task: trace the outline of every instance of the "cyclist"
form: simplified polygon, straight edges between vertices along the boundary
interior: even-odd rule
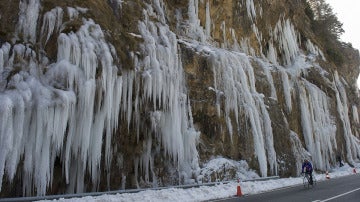
[[[310,180],[309,182],[311,186],[313,183],[312,173],[313,171],[312,164],[306,159],[305,159],[302,165],[302,173],[308,174],[310,176]]]

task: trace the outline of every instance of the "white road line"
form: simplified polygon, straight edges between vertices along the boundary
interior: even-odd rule
[[[351,191],[347,192],[346,192],[342,194],[338,195],[335,196],[321,201],[322,202],[330,201],[330,200],[341,197],[342,196],[349,194],[356,191],[360,190],[360,188],[358,188]],[[315,200],[318,201],[320,202],[320,200]]]

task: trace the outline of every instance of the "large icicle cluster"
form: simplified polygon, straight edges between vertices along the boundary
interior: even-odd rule
[[[7,173],[10,181],[14,178],[20,159],[24,158],[23,185],[24,195],[32,195],[35,188],[38,195],[44,195],[52,182],[54,163],[58,157],[63,163],[68,192],[84,192],[85,173],[89,173],[95,188],[99,182],[101,158],[105,159],[106,170],[109,170],[112,154],[111,141],[113,132],[118,126],[118,118],[121,113],[129,125],[134,120],[139,134],[140,112],[145,103],[154,103],[150,115],[153,127],[152,129],[165,151],[178,167],[180,178],[186,181],[192,178],[193,171],[198,169],[198,157],[196,146],[199,133],[193,128],[190,104],[187,97],[181,62],[177,55],[177,38],[164,23],[152,23],[148,17],[160,15],[159,22],[165,22],[162,1],[153,1],[154,8],[149,5],[144,14],[147,18],[138,25],[144,41],[142,48],[144,58],[135,58],[136,71],[124,71],[122,76],[117,75],[118,68],[112,63],[115,56],[114,46],[106,42],[101,28],[91,20],[83,19],[83,24],[77,32],[61,33],[65,19],[74,20],[87,9],[77,8],[67,8],[66,12],[61,8],[57,7],[45,13],[41,27],[41,34],[37,37],[34,29],[24,29],[26,23],[35,29],[40,5],[40,0],[32,1],[21,1],[20,17],[16,37],[24,36],[24,42],[33,43],[40,41],[41,47],[45,47],[52,35],[57,36],[57,61],[52,63],[43,55],[37,53],[27,45],[5,43],[0,50],[0,69],[4,77],[0,81],[0,142],[1,146],[0,163],[0,180]],[[135,163],[135,172],[145,177],[141,180],[149,182],[151,178],[157,187],[156,177],[153,173],[153,166],[152,136],[149,134],[144,152]],[[105,156],[101,153],[104,144]]]
[[[242,127],[239,120],[244,113],[248,119],[249,119],[253,133],[253,137],[255,146],[255,155],[257,156],[260,168],[260,174],[267,177],[268,169],[267,165],[270,164],[270,171],[273,175],[277,173],[276,153],[274,149],[271,122],[265,103],[264,105],[263,95],[258,93],[255,88],[255,80],[253,68],[248,57],[244,54],[237,52],[232,52],[214,48],[206,47],[202,47],[198,45],[197,49],[202,50],[205,55],[209,55],[209,60],[214,76],[214,86],[210,89],[214,89],[218,96],[224,96],[225,107],[224,112],[225,120],[227,120],[227,124],[230,136],[232,139],[233,131]],[[231,121],[232,117],[231,114],[234,114],[236,126],[233,126]],[[219,106],[221,103],[215,103]]]
[[[294,131],[290,131],[290,140],[292,144],[291,147],[292,147],[292,151],[295,157],[296,167],[296,171],[297,173],[301,173],[302,171],[302,164],[304,159],[309,159],[311,158],[311,154],[304,148],[301,141],[298,136]]]
[[[335,72],[334,85],[336,96],[337,106],[337,110],[340,116],[343,128],[343,133],[346,145],[346,157],[349,162],[353,164],[355,159],[356,159],[360,156],[360,152],[359,139],[355,136],[353,134],[351,128],[349,114],[348,109],[349,111],[347,97],[345,89],[340,77],[337,72]]]
[[[143,95],[136,94],[136,100],[140,99],[136,104],[139,109],[143,103],[153,103],[152,109],[148,109],[152,118],[152,128],[158,140],[161,142],[166,154],[171,157],[178,167],[180,177],[186,181],[190,179],[193,172],[198,169],[198,154],[196,146],[200,134],[194,129],[193,125],[190,105],[187,94],[183,72],[184,72],[177,48],[177,39],[175,34],[171,32],[166,24],[153,22],[148,18],[156,16],[150,4],[144,12],[145,20],[139,23],[139,30],[144,42],[141,47],[142,51],[141,54],[146,56],[144,59],[137,58],[135,66],[139,67],[138,71],[142,76],[134,78],[136,83],[143,83]],[[141,169],[146,173],[153,169],[150,160],[150,152],[141,157],[142,165]],[[158,7],[157,12],[162,16],[163,10]],[[147,141],[152,141],[150,137]]]
[[[293,25],[289,19],[285,20],[286,19],[280,19],[276,25],[275,29],[274,29],[273,33],[269,33],[273,36],[274,40],[280,45],[278,47],[280,52],[283,56],[281,63],[285,65],[285,66],[290,65],[293,63],[296,57],[299,53],[299,49],[297,41],[297,35]],[[274,60],[274,54],[270,48],[270,51],[268,55],[271,60]]]
[[[52,182],[54,165],[56,158],[60,158],[64,165],[66,181],[69,185],[69,192],[82,192],[84,187],[84,177],[86,172],[90,173],[94,184],[98,183],[99,172],[104,132],[106,148],[105,152],[107,167],[111,158],[111,135],[118,121],[119,110],[113,110],[113,105],[120,103],[121,78],[117,76],[117,69],[113,64],[113,47],[105,41],[101,28],[91,20],[85,20],[77,33],[60,34],[57,41],[57,62],[49,64],[47,58],[31,49],[30,43],[41,40],[43,48],[52,34],[57,34],[61,28],[64,11],[60,8],[56,8],[44,14],[41,35],[37,39],[36,30],[23,28],[29,26],[35,29],[40,5],[38,1],[20,1],[20,10],[17,36],[24,36],[23,40],[29,44],[18,44],[12,45],[5,43],[1,48],[1,65],[2,75],[6,75],[1,79],[0,114],[0,136],[1,140],[0,169],[0,181],[6,171],[11,182],[22,158],[24,160],[23,169],[23,191],[25,195],[32,195],[35,188],[38,195],[44,195]],[[79,13],[76,9],[69,8],[67,14],[70,20]]]
[[[306,81],[299,84],[301,118],[302,122],[303,133],[306,147],[311,156],[315,168],[323,170],[326,170],[330,168],[330,162],[334,162],[335,155],[335,151],[337,147],[335,135],[336,135],[336,127],[333,119],[330,113],[329,108],[328,98],[324,92],[314,85]]]
[[[241,53],[229,52],[218,50],[214,50],[210,55],[212,68],[214,75],[214,87],[216,91],[223,92],[225,97],[225,115],[229,129],[233,128],[230,121],[230,115],[233,111],[235,115],[236,122],[238,125],[241,112],[244,111],[247,117],[250,121],[251,127],[253,131],[253,135],[255,147],[255,152],[257,156],[260,167],[260,172],[262,176],[267,176],[267,163],[270,164],[271,173],[274,175],[277,169],[276,158],[276,154],[273,145],[273,139],[271,121],[263,99],[262,95],[256,92],[255,85],[255,81],[253,69],[247,56]],[[228,132],[232,135],[232,130]],[[238,128],[242,126],[237,125]]]
[[[314,62],[316,57],[326,60],[320,49],[309,40],[304,43],[308,56],[300,48],[299,36],[290,19],[280,18],[274,28],[270,28],[268,47],[265,57],[262,52],[263,32],[256,26],[257,12],[261,18],[262,9],[252,0],[236,2],[245,5],[254,38],[237,38],[235,29],[223,21],[220,26],[222,41],[219,48],[209,44],[214,30],[211,13],[210,1],[188,0],[186,14],[176,9],[177,32],[181,33],[180,40],[167,24],[165,9],[166,5],[163,0],[153,0],[142,3],[145,7],[137,27],[139,33],[128,33],[139,40],[139,52],[129,52],[135,65],[133,70],[124,70],[113,63],[118,60],[114,46],[107,42],[101,27],[91,19],[80,18],[84,12],[89,12],[86,8],[65,8],[56,7],[40,16],[43,10],[40,0],[19,0],[19,18],[12,41],[0,44],[0,192],[5,178],[11,183],[17,174],[21,175],[24,195],[44,195],[52,185],[55,166],[60,161],[69,193],[86,191],[85,177],[90,176],[94,191],[99,187],[101,171],[110,172],[114,150],[119,154],[116,161],[126,164],[119,148],[112,148],[113,136],[119,128],[134,132],[141,151],[133,155],[134,183],[140,187],[144,185],[159,186],[161,179],[157,179],[155,160],[159,154],[165,157],[163,163],[172,168],[178,183],[192,183],[195,175],[200,173],[197,146],[201,133],[195,130],[180,51],[178,47],[179,41],[205,59],[213,74],[213,86],[207,86],[216,93],[215,103],[218,115],[224,118],[231,141],[243,127],[241,123],[249,123],[254,144],[254,155],[258,162],[260,176],[278,175],[278,158],[274,146],[272,122],[263,94],[257,92],[253,64],[257,64],[269,85],[271,102],[278,99],[272,72],[277,71],[282,84],[285,102],[284,119],[295,109],[300,109],[304,146],[299,137],[294,131],[290,131],[289,137],[298,168],[302,159],[310,157],[317,169],[328,170],[334,160],[337,144],[335,136],[338,131],[330,110],[329,97],[320,88],[304,79],[302,74],[308,67],[322,68]],[[359,140],[351,130],[348,102],[343,79],[335,72],[333,87],[337,106],[345,141],[347,160],[352,164],[360,155]],[[50,60],[46,55],[46,50],[55,39],[57,49]],[[204,29],[199,18],[199,4],[206,4]],[[81,23],[76,32],[64,29],[73,19]],[[110,5],[122,10],[124,0],[109,0]],[[358,109],[352,105],[352,121],[359,123]],[[122,175],[122,188],[126,188],[127,180],[126,171]],[[296,104],[292,99],[298,99]],[[255,44],[260,47],[251,47]]]

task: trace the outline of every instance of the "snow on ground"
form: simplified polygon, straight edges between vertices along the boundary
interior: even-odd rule
[[[183,189],[179,188],[173,188],[158,190],[148,190],[135,193],[128,193],[109,195],[104,195],[93,197],[89,197],[65,199],[61,199],[56,201],[67,202],[128,202],[145,201],[152,202],[156,201],[157,202],[182,202],[203,201],[231,197],[236,195],[237,187],[238,185],[237,180],[226,184],[222,183],[214,186],[203,186],[196,188]],[[289,178],[285,178],[273,179],[265,181],[248,181],[240,182],[241,191],[243,195],[251,194],[255,194],[280,188],[302,184],[302,177],[291,177]],[[342,167],[338,167],[329,171],[330,178],[335,178],[349,175],[353,175],[353,168],[346,164]],[[326,180],[326,175],[323,173],[315,173],[316,180],[321,181]],[[356,165],[358,173],[360,170],[360,163]]]

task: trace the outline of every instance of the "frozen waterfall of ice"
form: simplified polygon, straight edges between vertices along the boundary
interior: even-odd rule
[[[79,18],[88,8],[55,7],[40,16],[41,0],[19,0],[19,18],[12,42],[3,43],[0,50],[0,191],[5,176],[11,183],[18,171],[22,173],[24,195],[45,195],[48,188],[52,186],[55,162],[61,161],[68,193],[85,191],[85,178],[88,173],[95,190],[99,184],[101,167],[108,171],[114,158],[124,164],[123,156],[113,157],[112,139],[120,123],[119,118],[123,119],[124,128],[135,126],[137,142],[143,136],[142,153],[133,161],[137,186],[144,182],[157,187],[158,180],[154,170],[154,145],[164,148],[163,155],[168,157],[178,172],[178,179],[190,184],[199,170],[199,155],[196,148],[201,134],[195,129],[192,117],[191,104],[188,94],[180,50],[178,46],[179,39],[166,23],[166,15],[163,0],[152,0],[143,11],[143,18],[138,24],[139,37],[144,41],[140,45],[140,53],[130,53],[135,65],[135,70],[124,70],[113,63],[117,58],[114,46],[107,41],[100,26],[91,19]],[[317,169],[328,169],[336,151],[336,126],[330,113],[328,97],[321,89],[298,76],[308,65],[304,61],[309,58],[299,48],[298,35],[290,19],[281,18],[270,33],[269,49],[262,56],[262,33],[256,26],[257,12],[261,15],[262,10],[251,0],[245,0],[248,17],[253,21],[251,28],[259,44],[260,54],[250,44],[250,38],[238,38],[234,29],[222,21],[221,28],[223,40],[222,49],[211,45],[206,42],[212,36],[213,26],[209,1],[200,1],[206,4],[205,29],[200,25],[198,0],[188,0],[186,17],[176,10],[176,19],[185,21],[187,28],[180,42],[205,55],[214,76],[214,85],[207,88],[216,92],[217,99],[215,104],[219,116],[224,116],[231,140],[240,126],[240,119],[246,118],[250,124],[254,146],[254,155],[258,160],[260,175],[277,174],[278,170],[277,153],[274,147],[273,132],[268,107],[265,103],[263,94],[257,92],[253,61],[259,63],[270,86],[271,99],[277,100],[277,96],[272,71],[280,71],[287,111],[291,113],[296,103],[292,102],[294,93],[299,92],[302,128],[303,134],[297,134],[291,130],[289,134],[297,164],[304,158],[310,157]],[[334,85],[338,112],[340,116],[347,150],[347,160],[351,163],[360,155],[359,140],[351,131],[348,103],[342,78],[335,74]],[[41,50],[54,38],[57,44],[56,60],[52,61],[43,54],[44,50],[36,51],[33,44],[39,44]],[[82,21],[81,27],[75,32],[61,33],[68,21],[75,19]],[[142,113],[145,109],[152,125],[147,134],[140,134]],[[305,45],[309,54],[325,59],[320,49],[308,40]],[[357,107],[352,107],[353,120],[358,123]],[[124,0],[111,0],[120,10]],[[122,187],[125,188],[127,177],[122,173]],[[299,135],[304,136],[305,146],[300,143]],[[229,31],[232,38],[227,37]],[[223,112],[219,106],[224,106]]]

